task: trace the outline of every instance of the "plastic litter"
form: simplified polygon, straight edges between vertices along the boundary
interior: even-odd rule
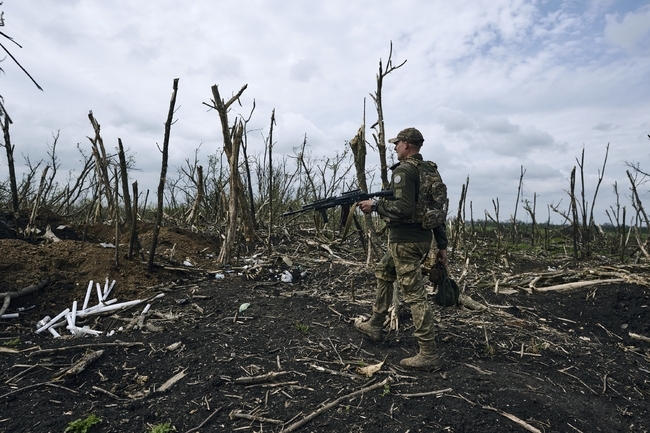
[[[286,283],[290,283],[293,281],[293,277],[291,273],[287,270],[285,270],[281,275],[281,281]]]

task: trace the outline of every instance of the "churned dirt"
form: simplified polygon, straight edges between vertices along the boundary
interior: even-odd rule
[[[270,257],[262,250],[241,252],[236,265],[225,269],[216,268],[219,240],[206,235],[163,226],[153,272],[148,272],[140,257],[127,260],[126,233],[122,236],[116,256],[115,243],[114,226],[73,227],[54,219],[42,220],[40,228],[49,225],[60,242],[25,241],[5,224],[0,224],[0,293],[11,293],[46,280],[43,288],[29,295],[12,298],[5,314],[20,313],[18,318],[0,319],[0,432],[63,432],[71,421],[94,415],[102,420],[88,432],[148,432],[167,424],[177,432],[289,432],[650,432],[650,343],[639,337],[650,337],[650,290],[644,282],[650,275],[648,266],[628,266],[625,271],[637,280],[595,285],[570,290],[528,293],[523,290],[496,291],[467,284],[464,293],[484,308],[474,310],[461,306],[442,309],[432,303],[437,319],[437,343],[444,365],[438,372],[413,372],[400,369],[399,360],[417,352],[408,306],[401,306],[398,329],[380,343],[370,343],[354,330],[353,319],[370,312],[375,282],[362,249],[350,242],[326,246],[303,232],[274,239],[275,251]],[[109,297],[121,302],[143,300],[139,305],[78,319],[75,325],[102,332],[99,336],[73,337],[65,326],[57,328],[62,337],[56,338],[47,330],[36,335],[37,321],[84,302],[90,280],[94,281],[89,305],[97,304],[96,283],[102,293],[107,281],[116,283]],[[510,258],[506,274],[545,272],[561,263],[551,258],[538,260]],[[140,242],[146,250],[151,242],[149,227],[140,226]],[[475,276],[489,271],[479,264],[469,272]],[[451,263],[452,272],[458,277],[463,263]],[[147,303],[152,305],[146,315],[141,315]],[[579,266],[562,260],[562,267]]]

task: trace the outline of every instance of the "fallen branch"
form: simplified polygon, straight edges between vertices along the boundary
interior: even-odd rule
[[[356,380],[361,378],[360,376],[353,374],[339,371],[330,369],[320,366],[314,364],[310,364],[310,367],[318,371],[327,373],[333,375],[340,376]]]
[[[145,343],[139,342],[117,342],[115,343],[96,343],[77,345],[66,346],[57,348],[47,349],[41,349],[28,354],[27,356],[49,354],[61,351],[67,351],[71,350],[91,348],[104,347],[128,347],[142,345]]]
[[[650,342],[650,338],[639,334],[631,333],[630,331],[629,335],[631,338],[642,341],[646,342]]]
[[[200,424],[200,425],[189,430],[185,433],[192,433],[198,431],[203,427],[218,413],[225,407],[221,406],[213,411],[213,413]]]
[[[85,355],[71,367],[64,370],[54,375],[53,378],[55,380],[79,374],[87,367],[104,354],[104,350],[100,350],[98,351],[90,352]]]
[[[558,291],[575,289],[594,285],[601,284],[614,283],[618,283],[625,282],[625,280],[621,278],[614,278],[616,279],[595,280],[583,281],[568,283],[545,287],[535,288],[533,292],[541,292]]]
[[[258,416],[242,413],[238,410],[237,410],[230,413],[230,419],[237,419],[235,418],[242,419],[263,423],[267,423],[277,425],[281,425],[285,423],[282,421]]]
[[[597,392],[590,387],[583,381],[579,378],[573,375],[566,372],[569,368],[573,368],[571,367],[566,368],[568,369],[564,369],[558,370],[559,372],[564,374],[575,379],[588,389],[595,395],[599,395]]]
[[[257,376],[245,377],[241,377],[234,380],[234,384],[256,384],[265,382],[269,382],[274,380],[278,377],[288,374],[285,370],[280,372],[269,372],[269,373]]]
[[[273,388],[287,386],[292,386],[297,385],[300,383],[297,381],[289,381],[285,382],[265,383],[253,384],[246,386],[247,390],[249,388],[259,387],[266,388]]]
[[[333,407],[337,406],[340,402],[357,395],[373,391],[374,390],[379,389],[392,382],[392,378],[388,377],[383,381],[343,396],[323,406],[302,419],[294,423],[282,431],[286,433],[289,433],[294,431]]]
[[[421,397],[434,395],[438,397],[445,393],[451,392],[453,388],[447,388],[445,389],[427,392],[408,394],[394,394],[394,395],[405,398]]]
[[[0,399],[8,396],[14,394],[34,388],[41,386],[48,386],[60,388],[78,395],[78,392],[72,389],[56,384],[53,382],[43,382],[45,383],[40,383],[27,386],[7,393],[2,395],[0,395]]]
[[[92,386],[92,389],[96,391],[100,392],[109,396],[119,401],[123,401],[126,400],[108,391],[96,386]]]
[[[37,283],[22,289],[14,292],[10,292],[0,293],[0,298],[4,298],[4,302],[0,309],[0,316],[2,316],[8,307],[12,298],[16,298],[30,294],[39,290],[46,286],[49,282],[48,278]]]
[[[543,433],[538,429],[522,420],[514,415],[510,414],[499,409],[494,408],[489,406],[483,406],[483,408],[489,410],[494,411],[503,416],[509,419],[522,427],[528,431],[535,433]]]

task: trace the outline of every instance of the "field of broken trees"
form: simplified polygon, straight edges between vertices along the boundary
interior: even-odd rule
[[[192,160],[170,177],[167,164],[178,83],[175,79],[162,143],[160,183],[155,198],[141,193],[132,177],[132,162],[119,139],[114,153],[107,151],[99,121],[89,112],[90,154],[80,149],[83,165],[73,180],[61,181],[54,137],[48,160],[33,164],[21,180],[15,176],[9,117],[4,112],[1,123],[10,176],[0,186],[0,291],[3,301],[0,311],[0,431],[89,432],[308,431],[392,432],[451,431],[609,432],[650,430],[650,277],[648,263],[648,218],[639,193],[648,174],[632,164],[628,174],[632,213],[622,201],[609,206],[609,225],[595,224],[593,210],[607,160],[596,185],[584,185],[584,153],[578,159],[567,189],[569,207],[551,206],[564,223],[555,225],[538,217],[536,199],[521,204],[527,223],[515,212],[504,219],[497,200],[481,219],[473,217],[469,180],[460,188],[450,187],[450,201],[458,206],[448,219],[450,270],[463,292],[458,307],[435,307],[443,369],[432,374],[400,370],[399,359],[416,352],[407,306],[396,300],[384,343],[369,343],[353,330],[354,319],[370,312],[374,294],[372,265],[386,249],[382,221],[351,209],[330,209],[328,222],[310,211],[282,219],[281,214],[317,199],[368,186],[365,161],[368,145],[365,122],[336,158],[321,160],[311,157],[304,142],[291,159],[273,154],[273,112],[263,157],[251,157],[246,146],[247,118],[228,116],[247,86],[225,100],[214,85],[209,107],[217,112],[222,125],[223,150],[204,165]],[[374,99],[379,118],[370,129],[381,163],[379,184],[388,185],[387,156],[381,106],[381,85],[386,75],[397,68],[389,60],[385,69],[380,65]]]

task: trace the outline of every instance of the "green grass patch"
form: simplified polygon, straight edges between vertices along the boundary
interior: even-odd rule
[[[101,418],[93,414],[92,414],[84,419],[79,419],[70,422],[64,431],[64,433],[88,433],[93,426],[102,422]]]

